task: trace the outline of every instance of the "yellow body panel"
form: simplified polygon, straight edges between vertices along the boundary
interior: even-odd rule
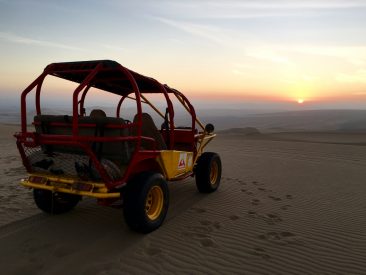
[[[178,151],[172,150],[162,150],[158,158],[158,161],[164,172],[165,176],[168,180],[176,178],[185,174],[192,171],[194,163],[193,156],[193,152]]]
[[[103,183],[92,182],[88,181],[82,181],[78,179],[74,178],[59,177],[46,175],[42,174],[31,174],[28,178],[21,181],[21,184],[26,187],[38,189],[43,189],[57,192],[61,192],[84,196],[86,196],[103,199],[108,198],[120,198],[120,192],[108,193],[108,190]],[[88,190],[81,190],[86,189]]]

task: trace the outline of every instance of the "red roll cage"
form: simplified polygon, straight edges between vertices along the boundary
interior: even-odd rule
[[[192,118],[191,129],[186,129],[194,138],[192,148],[195,159],[198,153],[196,143],[205,133],[196,131],[196,122],[204,132],[204,127],[197,117],[194,108],[186,97],[178,91],[160,83],[155,79],[144,76],[126,68],[114,61],[106,60],[54,63],[47,66],[42,74],[23,91],[21,97],[21,132],[16,134],[18,147],[27,171],[32,173],[32,168],[27,159],[25,147],[34,147],[43,144],[58,144],[81,147],[90,158],[100,174],[102,180],[109,190],[124,186],[130,177],[135,174],[148,169],[153,165],[150,160],[156,158],[159,152],[156,148],[151,150],[141,150],[141,140],[147,140],[154,144],[155,140],[150,137],[142,136],[142,103],[149,104],[160,116],[165,117],[143,94],[150,93],[162,93],[166,99],[169,128],[166,133],[169,139],[168,150],[173,150],[177,134],[175,130],[173,105],[169,95],[174,95],[189,113]],[[72,134],[68,136],[62,135],[48,135],[27,131],[27,105],[26,100],[29,93],[35,89],[35,106],[37,115],[42,115],[40,100],[43,81],[49,75],[79,83],[73,93],[72,110]],[[128,125],[110,126],[121,128],[129,128],[136,127],[136,136],[103,137],[79,135],[79,118],[85,116],[84,102],[88,91],[92,87],[121,96],[116,109],[116,117],[120,118],[120,109],[124,100],[128,98],[136,100],[137,110],[137,121]],[[108,175],[91,148],[84,142],[98,142],[134,141],[136,145],[128,166],[122,178],[117,180],[111,179]],[[184,178],[193,174],[184,175]]]

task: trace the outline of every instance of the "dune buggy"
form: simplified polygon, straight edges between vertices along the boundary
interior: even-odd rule
[[[221,161],[218,154],[203,151],[208,143],[215,137],[213,124],[203,125],[197,117],[195,110],[187,98],[180,92],[160,83],[156,80],[139,74],[122,66],[116,62],[108,60],[56,63],[48,65],[40,76],[24,90],[21,96],[21,131],[15,134],[19,151],[29,176],[21,182],[22,186],[33,188],[34,203],[43,211],[54,214],[64,213],[74,208],[83,196],[98,198],[98,203],[104,205],[114,205],[118,200],[122,204],[126,223],[132,230],[147,233],[158,228],[164,220],[168,210],[169,196],[167,181],[178,181],[194,175],[198,192],[209,193],[214,191],[219,187],[221,175]],[[41,92],[44,81],[47,75],[73,82],[76,87],[72,94],[72,109],[69,115],[43,114],[41,107]],[[87,97],[91,90],[112,94],[118,100],[113,100],[115,112],[113,116],[107,116],[105,111],[98,108],[91,110],[87,115],[87,109],[84,105]],[[182,127],[177,126],[175,120],[175,109],[172,98],[180,105],[189,117],[189,124]],[[31,127],[27,123],[27,115],[29,111],[27,104],[27,95],[33,91],[35,96],[35,115]],[[147,96],[162,95],[163,108],[152,102]],[[154,121],[154,116],[162,121],[159,129]],[[127,114],[132,116],[130,120],[126,119]]]

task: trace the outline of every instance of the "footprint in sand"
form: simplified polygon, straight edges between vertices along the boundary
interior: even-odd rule
[[[209,232],[204,233],[196,232],[194,231],[198,228],[191,228],[191,230],[184,232],[182,232],[182,235],[194,240],[198,241],[199,244],[204,247],[212,247],[216,246],[216,244],[212,237],[210,235],[211,230],[209,230]]]
[[[275,201],[282,201],[282,199],[281,198],[270,195],[270,196],[267,197]]]
[[[208,234],[193,232],[182,232],[182,235],[190,238],[197,238],[199,239],[209,237],[209,235]]]
[[[220,229],[221,227],[221,226],[220,222],[214,222],[206,220],[201,220],[199,223],[204,226],[208,226],[212,225],[215,229]]]
[[[199,241],[202,247],[215,247],[216,245],[215,241],[210,238],[204,238]]]
[[[292,206],[290,205],[285,205],[281,207],[281,210],[286,210],[290,207]]]
[[[271,214],[266,214],[263,216],[262,216],[266,223],[270,225],[273,225],[277,223],[282,221],[282,218],[276,214],[275,214],[269,213]]]
[[[299,240],[297,239],[295,234],[286,231],[280,232],[271,231],[264,234],[258,235],[258,239],[264,240],[281,245],[296,244],[300,244]]]
[[[251,202],[252,205],[259,205],[260,204],[260,200],[258,199],[253,199]]]
[[[282,219],[279,215],[270,213],[271,214],[267,214],[261,215],[263,214],[258,214],[256,211],[250,210],[247,212],[249,217],[254,218],[259,218],[263,220],[269,225],[273,225],[282,221]]]
[[[214,228],[217,229],[221,229],[222,226],[221,226],[220,222],[214,222],[213,225]]]
[[[242,185],[246,185],[246,183],[244,181],[240,180],[237,181]]]
[[[212,237],[208,234],[193,232],[183,232],[183,235],[190,238],[191,239],[193,239],[199,242],[199,244],[203,247],[215,247],[216,245],[216,243]]]
[[[197,208],[191,207],[190,210],[194,211],[192,212],[201,213],[205,213],[206,211],[206,209],[201,208]]]
[[[239,183],[241,185],[245,185],[246,183],[240,179],[238,178],[226,178],[230,181],[234,181],[235,183]]]
[[[203,247],[215,247],[217,246],[215,240],[212,238],[211,233],[222,228],[220,222],[214,221],[205,220],[201,220],[200,222],[199,220],[200,226],[188,226],[186,231],[182,231],[182,235],[188,237],[197,241]]]
[[[235,215],[231,215],[230,217],[229,215],[229,219],[233,221],[235,221],[239,219],[239,216]]]
[[[251,251],[248,253],[250,254],[261,257],[262,258],[265,260],[270,260],[271,258],[271,256],[267,254],[265,249],[257,247],[255,248]]]
[[[212,222],[207,220],[201,220],[200,223],[202,225],[207,226],[212,224]]]
[[[248,214],[249,216],[253,218],[259,217],[258,216],[257,212],[250,210],[249,209]]]
[[[214,230],[212,226],[192,226],[191,228],[193,232],[207,234],[211,233]]]

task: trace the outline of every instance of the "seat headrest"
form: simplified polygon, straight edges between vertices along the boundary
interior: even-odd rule
[[[103,110],[99,109],[93,109],[90,114],[90,117],[107,117],[106,113]]]

